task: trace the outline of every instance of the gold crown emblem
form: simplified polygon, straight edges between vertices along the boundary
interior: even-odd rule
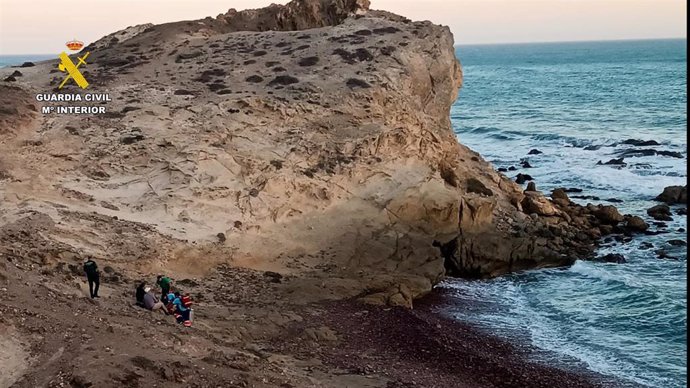
[[[66,42],[66,46],[71,50],[76,51],[80,50],[84,45],[84,43],[75,39],[75,40],[70,41]]]

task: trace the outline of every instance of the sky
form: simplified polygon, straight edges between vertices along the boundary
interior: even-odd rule
[[[389,10],[415,20],[430,20],[438,24],[448,25],[454,34],[456,44],[473,44],[529,42],[671,38],[686,37],[686,16],[687,6],[685,0],[372,0],[372,8]],[[105,35],[132,25],[199,19],[224,13],[230,8],[242,9],[263,7],[271,3],[287,3],[285,0],[40,0],[0,0],[0,55],[21,54],[53,54],[63,51],[65,42],[76,38],[87,44]]]

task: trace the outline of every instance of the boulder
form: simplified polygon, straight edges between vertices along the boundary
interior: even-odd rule
[[[603,223],[613,225],[615,225],[621,222],[625,219],[623,215],[620,214],[615,206],[608,205],[604,206],[599,205],[594,212],[594,216]]]
[[[535,191],[525,191],[525,196],[521,203],[523,211],[527,214],[536,214],[542,216],[554,216],[560,214],[560,211],[555,207],[551,201],[550,201],[539,192]]]
[[[648,230],[649,226],[641,217],[637,216],[626,217],[626,222],[625,227],[629,230],[633,232],[644,232]]]
[[[525,191],[533,191],[533,192],[537,191],[536,185],[535,182],[531,181],[533,182],[529,182]]]
[[[533,177],[527,174],[525,174],[519,173],[516,177],[516,183],[521,185],[527,182],[527,181],[531,181],[534,180]]]
[[[647,210],[647,214],[653,218],[658,221],[672,221],[673,219],[671,216],[671,208],[667,205],[657,205]]]
[[[621,254],[609,254],[602,256],[598,257],[592,261],[610,263],[623,264],[627,262],[626,258]]]
[[[660,195],[656,197],[656,200],[670,205],[675,204],[687,204],[687,185],[685,186],[671,186],[665,187],[663,191]]]
[[[533,149],[528,152],[528,155],[536,155],[543,154],[543,152],[537,149]]]

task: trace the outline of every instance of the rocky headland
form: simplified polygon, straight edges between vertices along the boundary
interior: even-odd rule
[[[599,384],[595,380],[524,362],[519,351],[499,341],[410,308],[446,275],[481,279],[528,269],[571,265],[576,259],[595,259],[595,249],[605,235],[625,240],[635,233],[648,233],[649,225],[641,217],[620,214],[613,205],[576,205],[563,188],[544,196],[531,181],[526,190],[458,141],[450,126],[449,110],[462,84],[462,68],[455,55],[450,29],[370,9],[368,0],[295,0],[287,5],[227,13],[201,20],[137,26],[111,34],[83,49],[91,53],[84,69],[91,93],[109,93],[106,115],[43,115],[35,94],[53,92],[62,79],[55,60],[36,64],[0,86],[0,278],[4,298],[0,306],[1,337],[10,351],[0,350],[3,375],[17,386],[136,386],[164,380],[167,386],[360,386],[364,387],[455,386],[590,386]],[[133,291],[138,279],[154,280],[157,273],[167,273],[198,300],[196,327],[185,329],[133,306]],[[90,255],[103,267],[103,300],[86,300],[80,265]],[[386,343],[384,331],[438,340],[417,363],[411,364],[400,339]],[[687,202],[674,191],[664,193],[662,200]],[[373,351],[357,354],[358,345],[369,343]],[[389,313],[371,304],[398,307]],[[61,92],[78,93],[76,86],[68,86]],[[16,70],[0,69],[3,79]]]

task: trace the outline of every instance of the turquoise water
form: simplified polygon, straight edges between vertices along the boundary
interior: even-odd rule
[[[477,151],[498,168],[518,167],[517,171],[505,173],[512,177],[521,172],[534,176],[538,188],[546,193],[556,187],[583,188],[583,194],[600,197],[600,201],[575,200],[598,203],[613,198],[624,202],[615,204],[622,212],[643,216],[665,186],[687,183],[686,40],[604,42],[469,46],[456,48],[465,71],[465,84],[450,114],[459,140]],[[642,236],[625,245],[606,245],[601,253],[615,252],[625,254],[628,264],[577,262],[572,268],[528,272],[490,281],[450,281],[442,286],[452,289],[457,298],[474,301],[474,308],[457,308],[450,313],[505,335],[526,339],[544,351],[533,356],[538,359],[556,359],[628,381],[654,387],[685,387],[687,363],[687,247],[669,245],[668,240],[686,240],[687,216],[674,215],[674,221],[651,229],[667,232],[656,236]],[[596,165],[600,159],[605,162],[634,147],[681,152],[681,158],[662,156],[628,157],[624,169]],[[619,144],[628,138],[659,141],[659,146],[641,147]],[[664,249],[678,260],[658,259],[655,250]],[[522,169],[518,162],[525,157],[534,168]],[[653,243],[654,249],[643,249],[642,243]],[[535,147],[544,154],[527,155]]]

